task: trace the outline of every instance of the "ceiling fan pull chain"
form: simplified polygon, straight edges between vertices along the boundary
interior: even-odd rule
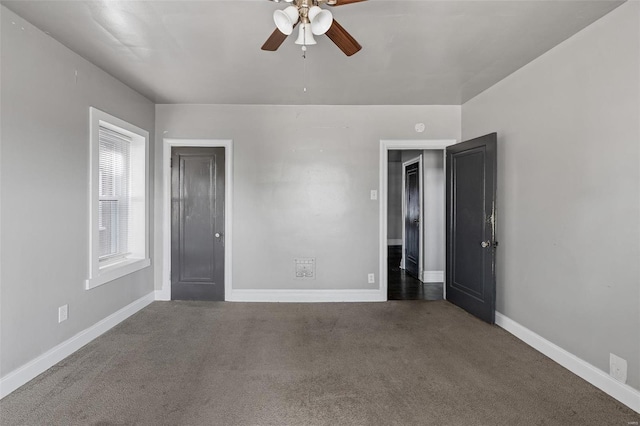
[[[305,47],[307,46],[303,46],[303,92],[307,93],[306,81],[307,83],[307,76],[306,57],[306,51]]]

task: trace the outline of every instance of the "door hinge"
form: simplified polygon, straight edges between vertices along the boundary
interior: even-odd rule
[[[173,164],[173,160],[174,159],[170,158],[170,168],[172,168]]]

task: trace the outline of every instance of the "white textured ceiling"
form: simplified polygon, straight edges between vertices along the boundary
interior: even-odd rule
[[[620,1],[535,0],[489,1],[374,0],[332,8],[333,16],[362,44],[363,50],[348,58],[325,36],[316,37],[318,44],[309,47],[306,60],[302,59],[300,47],[294,44],[294,35],[290,36],[276,52],[261,51],[260,47],[273,30],[272,12],[286,5],[265,0],[149,1],[39,1],[2,1],[6,6],[76,52],[157,103],[270,104],[432,105],[461,104],[473,97],[618,6]]]

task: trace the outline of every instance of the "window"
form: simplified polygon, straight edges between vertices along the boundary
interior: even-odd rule
[[[148,132],[94,108],[90,108],[91,129],[90,206],[91,213],[89,278],[86,282],[86,288],[90,289],[146,267],[150,265],[148,242],[148,213],[147,160]]]
[[[99,173],[98,182],[99,188],[98,192],[99,202],[98,211],[99,247],[99,262],[105,262],[121,259],[128,255],[128,242],[130,235],[128,230],[130,211],[130,156],[131,138],[124,134],[99,125]]]

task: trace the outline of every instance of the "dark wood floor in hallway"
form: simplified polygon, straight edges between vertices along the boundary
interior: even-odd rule
[[[401,269],[400,266],[402,255],[402,246],[388,246],[388,300],[443,300],[443,283],[424,283],[408,274],[405,270]]]

